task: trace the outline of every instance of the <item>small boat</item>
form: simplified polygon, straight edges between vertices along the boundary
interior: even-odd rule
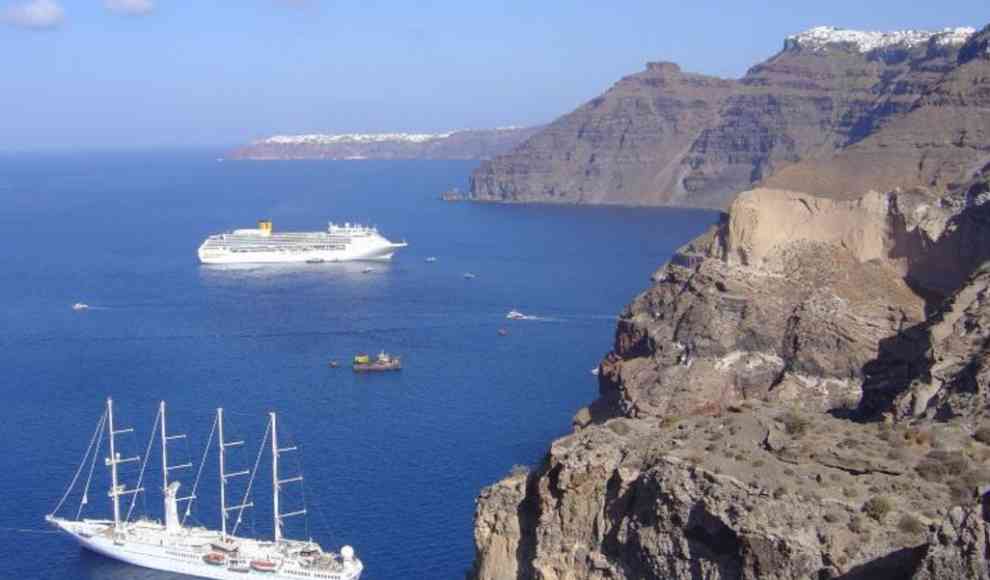
[[[325,260],[321,258],[310,258],[312,259],[307,259],[306,262],[308,264],[318,264],[325,263],[326,260]]]
[[[425,262],[429,263],[433,263],[437,261],[437,258],[433,256],[432,256],[425,258]]]
[[[72,305],[72,309],[76,311],[78,311],[85,310],[90,308],[88,304],[82,303],[77,302]]]
[[[254,571],[272,573],[276,571],[277,566],[275,562],[270,560],[253,560],[250,562],[250,566]]]
[[[505,318],[511,320],[523,320],[528,317],[522,313],[518,311],[513,309],[506,314]]]
[[[368,274],[373,272],[374,270],[375,269],[371,267],[367,267],[362,270],[363,275],[364,274]]]
[[[599,376],[599,372],[600,372],[598,367],[595,367],[590,371],[593,376]]]
[[[504,328],[501,328],[497,330],[499,336],[507,336],[508,334],[508,330]]]
[[[466,279],[472,279],[476,278],[476,275],[470,272],[466,272],[468,273],[464,273],[463,277]]]
[[[331,360],[328,364],[329,367],[332,368],[338,368],[339,364],[338,361],[334,360]]]
[[[352,369],[356,372],[397,371],[402,369],[400,357],[389,355],[383,351],[373,360],[366,354],[359,354],[354,357]]]
[[[217,566],[223,565],[226,561],[227,557],[225,553],[219,552],[211,552],[203,555],[203,561],[208,564],[212,565]]]

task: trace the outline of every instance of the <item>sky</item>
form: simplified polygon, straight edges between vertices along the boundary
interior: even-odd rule
[[[819,25],[878,30],[964,26],[980,28],[990,23],[990,2],[979,0],[928,2],[831,0],[827,2],[723,0],[584,1],[530,0],[501,2],[345,0],[0,0],[0,150],[230,146],[278,133],[411,131],[420,132],[546,123],[606,90],[618,79],[642,69],[646,61],[671,60],[690,71],[735,78],[780,50],[785,36]]]

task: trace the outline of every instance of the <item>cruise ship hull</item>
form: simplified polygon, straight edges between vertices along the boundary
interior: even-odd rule
[[[230,569],[226,564],[216,565],[206,563],[202,557],[210,551],[209,544],[219,539],[219,534],[206,530],[197,535],[184,534],[182,538],[173,538],[165,534],[163,529],[157,530],[151,524],[143,537],[115,540],[112,534],[94,533],[98,529],[106,529],[110,522],[96,523],[51,519],[53,524],[74,538],[80,546],[100,555],[135,566],[217,580],[242,580],[246,578],[264,578],[274,580],[296,580],[300,578],[313,578],[327,580],[359,580],[363,567],[357,559],[343,570],[331,571],[308,569],[293,565],[289,568],[267,571]]]
[[[316,261],[331,262],[358,261],[386,261],[391,260],[396,250],[407,245],[403,243],[377,246],[329,251],[308,250],[304,251],[267,251],[235,252],[224,250],[205,250],[202,246],[197,253],[202,264],[251,264],[300,263]]]

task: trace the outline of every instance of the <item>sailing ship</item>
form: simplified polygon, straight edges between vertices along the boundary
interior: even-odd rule
[[[338,553],[324,551],[317,542],[287,539],[282,531],[285,518],[306,515],[306,508],[283,513],[279,505],[282,487],[303,481],[302,475],[281,478],[278,461],[282,454],[297,450],[295,446],[279,447],[276,413],[271,413],[253,470],[227,471],[226,454],[229,448],[243,445],[245,441],[227,441],[224,436],[223,409],[219,407],[192,491],[187,496],[179,497],[180,481],[170,481],[171,471],[193,467],[192,463],[169,465],[168,443],[186,436],[167,432],[165,403],[161,401],[149,445],[149,452],[156,432],[160,435],[162,488],[164,493],[164,523],[147,519],[131,520],[136,497],[145,490],[142,486],[149,453],[144,457],[122,457],[117,448],[117,436],[134,430],[120,428],[114,423],[113,401],[108,397],[105,411],[98,423],[82,461],[64,495],[46,521],[72,537],[84,548],[128,564],[198,577],[224,580],[257,577],[280,580],[307,578],[327,580],[358,580],[364,567],[351,546],[343,546]],[[250,494],[265,445],[270,440],[272,470],[273,539],[265,540],[236,535],[244,510],[254,506]],[[219,464],[220,531],[184,525],[196,498],[200,477],[215,434]],[[79,519],[88,501],[90,482],[105,434],[110,454],[104,461],[110,472],[111,486],[108,493],[112,506],[112,519]],[[57,516],[87,466],[88,475],[75,519]],[[236,505],[227,505],[228,480],[242,476],[249,477],[243,501]],[[133,462],[142,462],[137,484],[130,489],[120,481],[118,466]],[[130,507],[122,513],[121,499],[131,497]],[[180,518],[179,504],[185,504],[184,515]]]

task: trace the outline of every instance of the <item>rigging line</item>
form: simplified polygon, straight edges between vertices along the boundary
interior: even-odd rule
[[[99,436],[96,443],[96,447],[92,456],[90,467],[83,493],[78,510],[77,511],[76,519],[78,521],[84,508],[88,503],[88,492],[91,483],[97,457],[102,446],[102,442],[105,432],[103,428],[106,421],[106,415],[105,412],[99,428]]]
[[[259,468],[260,462],[271,427],[271,422],[269,421],[266,426],[266,430],[259,448],[255,463],[243,498],[241,502],[241,506],[238,511],[237,519],[233,528],[232,535],[235,535],[238,528],[242,520],[242,515],[245,508],[244,505],[249,499],[255,477]]]
[[[135,506],[138,495],[141,495],[141,487],[147,464],[150,458],[151,452],[151,448],[154,442],[155,436],[159,428],[161,412],[160,406],[157,414],[156,412],[154,427],[151,433],[142,463],[138,479],[135,487],[135,491],[132,495],[130,504],[124,521],[129,521],[133,510]]]
[[[182,518],[181,524],[184,525],[191,512],[192,506],[195,501],[196,494],[201,477],[217,426],[217,420],[215,416],[211,429],[201,460],[194,483],[189,496],[190,498],[186,506],[185,512]]]
[[[106,412],[104,412],[99,421],[84,455],[82,458],[78,468],[67,489],[55,508],[51,513],[54,515],[62,506],[71,492],[77,481],[83,469],[93,445],[98,435],[102,430],[102,426],[106,418]]]

